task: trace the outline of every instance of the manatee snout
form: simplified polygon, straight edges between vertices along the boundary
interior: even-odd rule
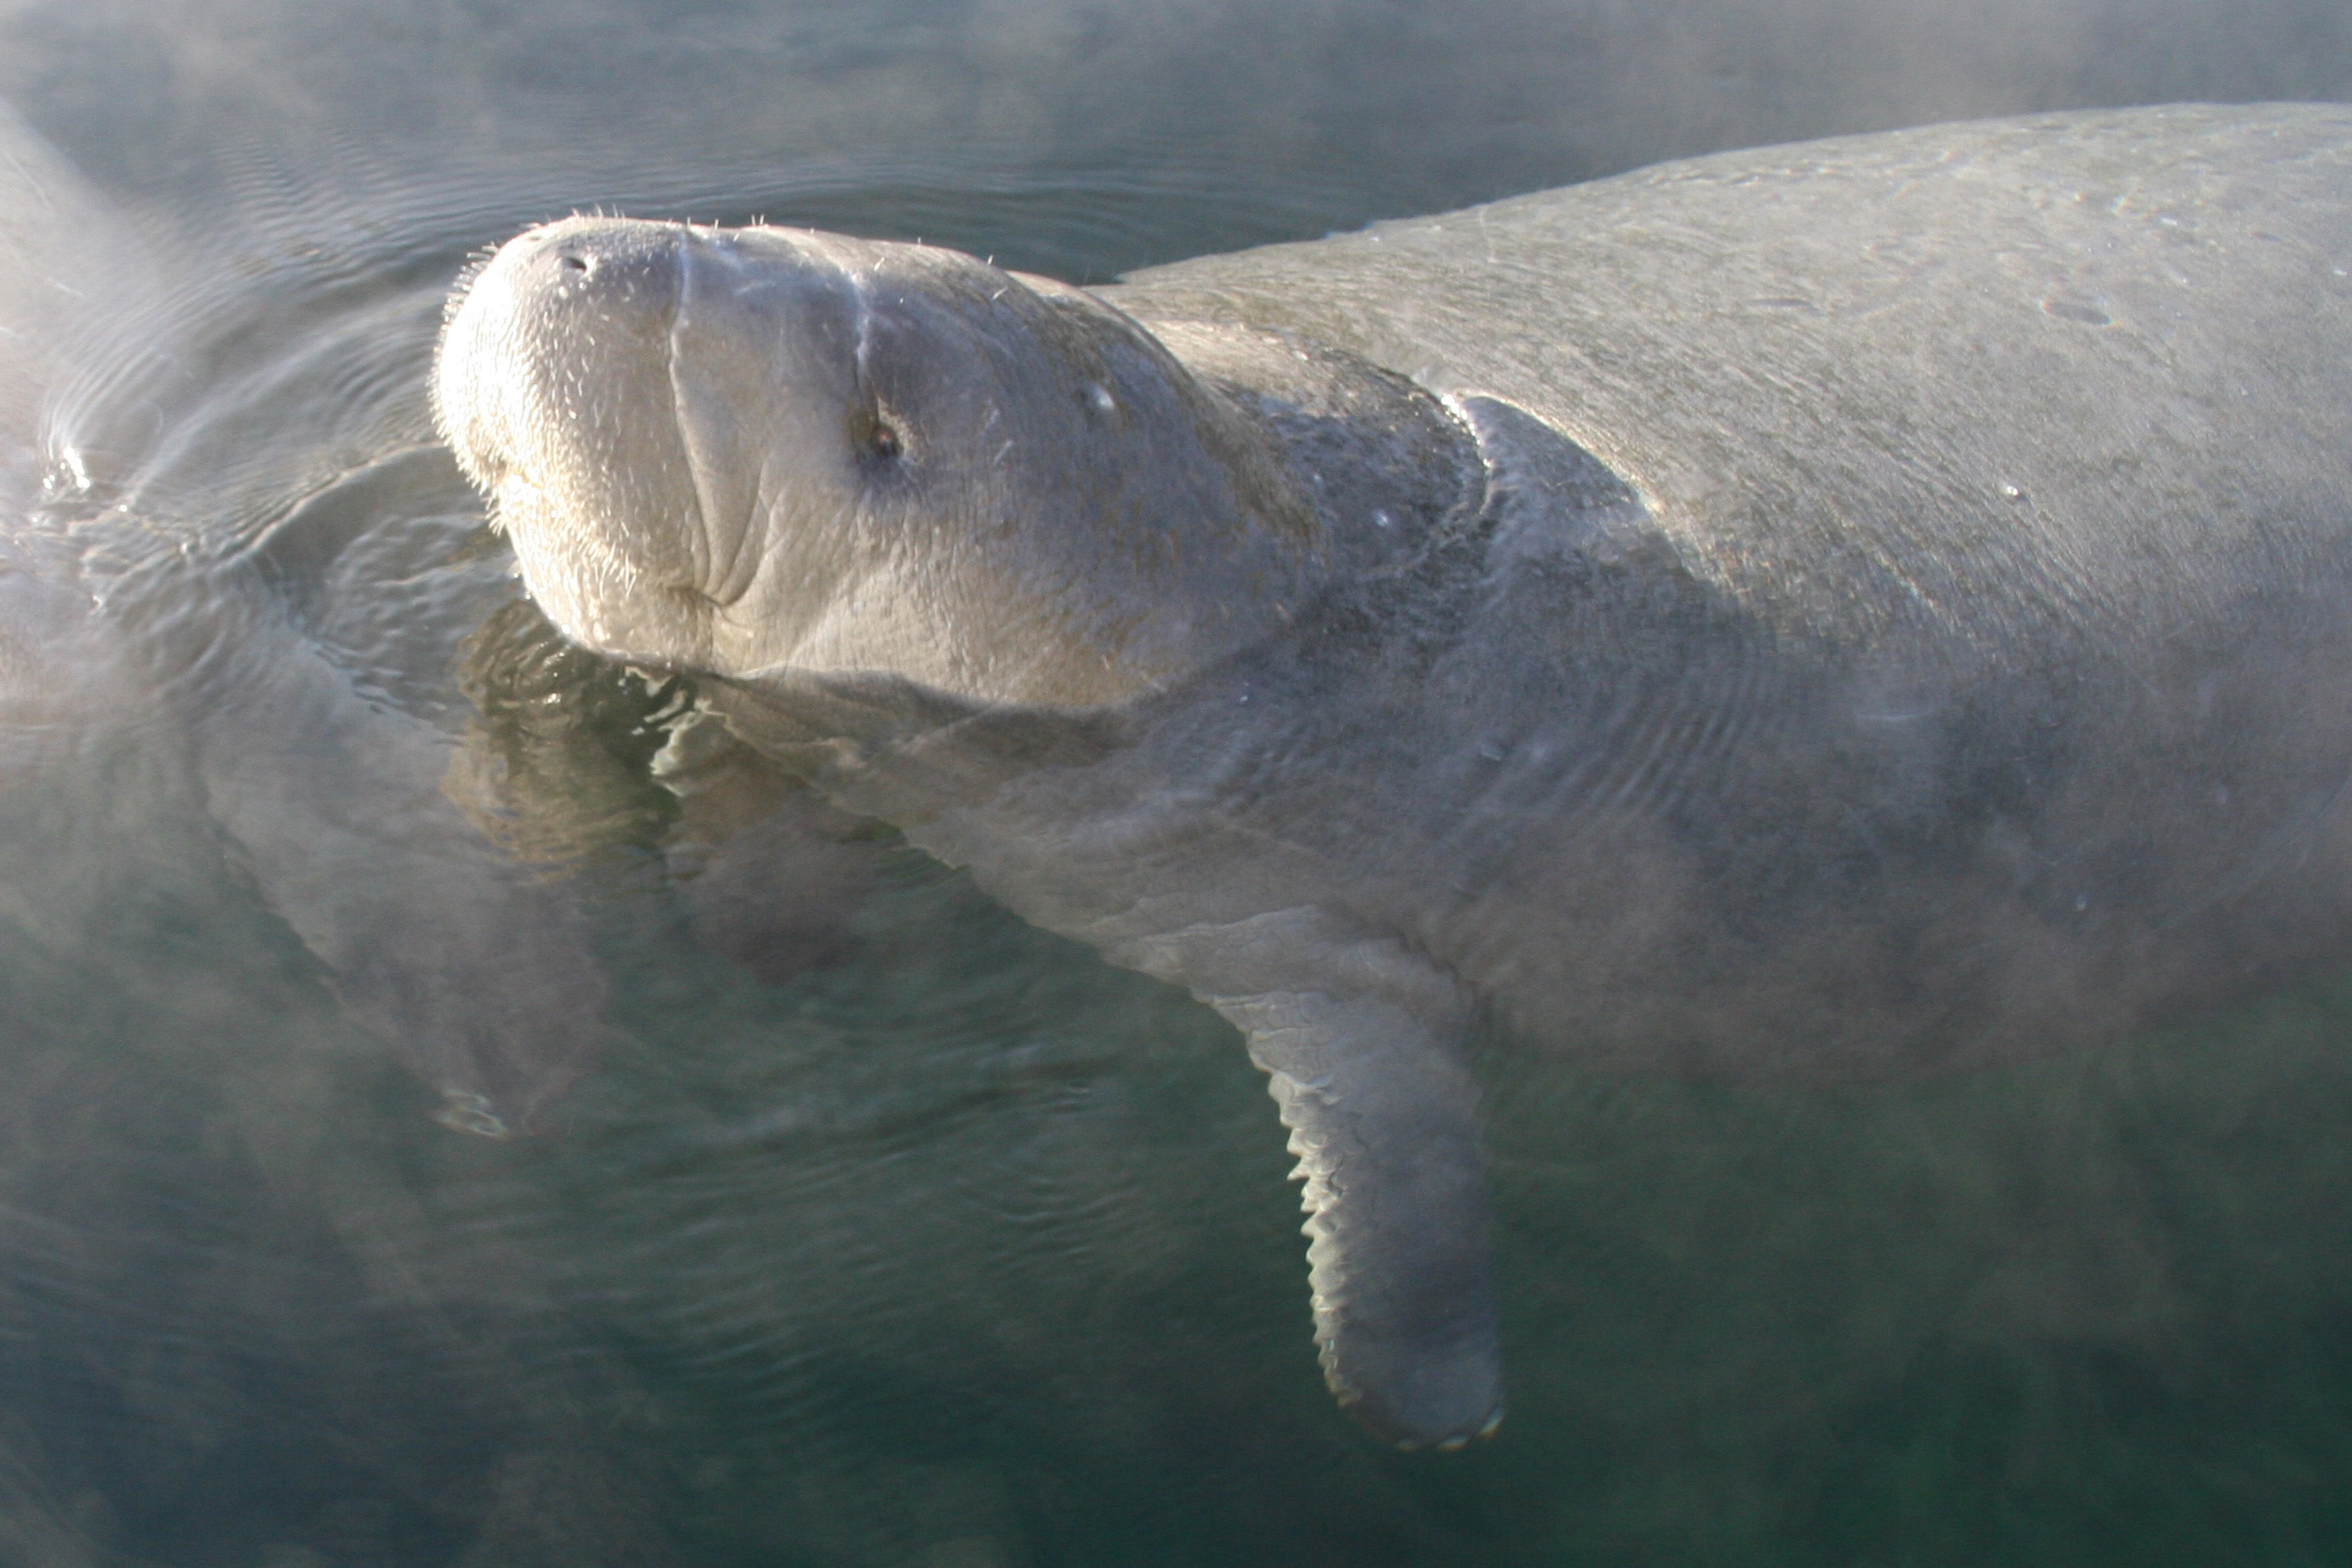
[[[572,219],[530,230],[505,245],[470,275],[449,310],[434,387],[443,428],[470,477],[490,489],[519,471],[537,481],[559,453],[550,444],[550,418],[575,426],[626,409],[665,375],[684,266],[676,226]]]
[[[859,506],[863,464],[877,439],[859,363],[862,304],[856,280],[821,242],[776,231],[713,232],[681,224],[578,217],[532,229],[502,247],[467,284],[445,330],[436,379],[437,416],[462,465],[492,499],[498,521],[512,537],[527,584],[560,626],[585,645],[666,667],[768,663],[808,629],[840,564],[837,544]],[[798,555],[775,554],[780,523],[788,523]]]

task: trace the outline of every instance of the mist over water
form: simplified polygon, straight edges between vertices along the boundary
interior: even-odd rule
[[[1453,1459],[1382,1450],[1337,1413],[1316,1374],[1281,1130],[1233,1031],[1180,994],[1023,924],[887,832],[851,833],[806,890],[812,927],[852,939],[747,963],[653,858],[675,809],[644,775],[664,694],[547,643],[429,419],[425,384],[445,291],[470,253],[570,209],[801,224],[952,245],[1067,279],[1457,205],[1715,149],[1981,115],[2170,100],[2352,99],[2352,12],[2314,0],[1292,3],[320,4],[0,4],[0,1563],[306,1568],[350,1564],[849,1564],[2329,1562],[2352,1554],[2352,989],[2326,986],[2116,1050],[1915,1082],[1769,1088],[1613,1075],[1484,1042],[1512,1411],[1502,1436]],[[373,952],[446,978],[441,1002],[362,970]],[[499,1140],[451,1130],[482,1109],[537,1131]]]

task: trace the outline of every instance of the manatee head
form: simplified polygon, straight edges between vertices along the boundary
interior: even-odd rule
[[[744,677],[767,670],[885,672],[979,700],[1079,706],[1106,703],[1180,678],[1277,627],[1317,572],[1320,523],[1298,500],[1261,431],[1226,399],[1195,380],[1147,331],[1092,296],[948,250],[805,232],[576,217],[532,229],[500,247],[453,299],[435,374],[441,430],[512,539],[530,591],[565,634],[596,651],[643,664]]]

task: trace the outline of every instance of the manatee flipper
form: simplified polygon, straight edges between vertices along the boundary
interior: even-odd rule
[[[1122,956],[1190,988],[1243,1030],[1254,1062],[1266,1073],[1303,1179],[1316,1336],[1327,1381],[1339,1400],[1375,1432],[1407,1447],[1452,1447],[1492,1430],[1503,1414],[1499,1314],[1491,1273],[1475,1085],[1459,1051],[1469,1006],[1454,983],[1392,938],[1366,935],[1318,910],[1300,909],[1145,942]]]

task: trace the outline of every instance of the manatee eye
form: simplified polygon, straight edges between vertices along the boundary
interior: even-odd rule
[[[860,409],[852,416],[850,434],[853,444],[863,459],[887,461],[898,458],[904,447],[898,428],[873,408]]]

